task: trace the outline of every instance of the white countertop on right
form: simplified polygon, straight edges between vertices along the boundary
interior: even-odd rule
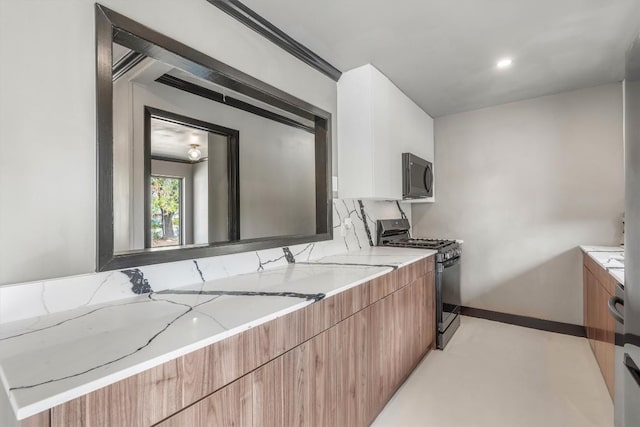
[[[610,275],[620,283],[624,285],[624,246],[605,246],[585,245],[581,245],[580,248],[583,252],[587,254],[604,269],[608,271]]]

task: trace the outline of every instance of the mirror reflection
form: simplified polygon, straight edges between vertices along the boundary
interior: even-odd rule
[[[151,161],[144,175],[150,181],[146,185],[145,204],[148,208],[144,218],[148,220],[146,226],[146,247],[164,247],[238,240],[235,208],[238,204],[237,189],[228,187],[236,181],[238,169],[237,150],[238,131],[152,108],[145,107],[145,141],[148,145],[145,151],[149,152]]]
[[[119,44],[113,43],[113,187],[114,252],[119,253],[150,248],[170,249],[196,245],[206,245],[250,239],[316,234],[315,124],[313,120],[273,106],[196,76]]]

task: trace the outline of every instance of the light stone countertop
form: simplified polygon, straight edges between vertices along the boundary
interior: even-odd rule
[[[595,246],[583,245],[579,247],[583,252],[587,254],[613,277],[621,284],[624,285],[624,261],[620,261],[624,259],[624,246]]]
[[[297,263],[264,271],[205,282],[197,285],[154,292],[116,301],[13,322],[0,325],[0,377],[17,419],[23,419],[131,376],[311,304],[322,298],[336,294],[434,254],[431,250],[373,247],[354,252],[330,256],[313,261]]]

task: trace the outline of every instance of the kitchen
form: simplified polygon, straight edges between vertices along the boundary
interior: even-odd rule
[[[303,6],[290,1],[84,2],[80,1],[28,2],[5,0],[0,5],[0,53],[12,63],[0,69],[0,273],[0,425],[492,425],[639,425],[635,335],[634,286],[637,274],[636,80],[634,41],[640,31],[640,6],[633,1],[500,4],[465,2],[466,17],[455,17],[455,7],[432,2],[398,5],[330,2]],[[609,307],[625,317],[624,327],[609,314]],[[624,310],[614,297],[623,284]]]

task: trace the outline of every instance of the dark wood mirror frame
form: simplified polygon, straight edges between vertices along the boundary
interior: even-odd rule
[[[97,126],[97,249],[96,271],[101,271],[200,258],[280,247],[333,239],[333,224],[331,178],[331,114],[159,33],[96,3],[96,80]],[[113,79],[112,46],[114,42],[121,44],[145,55],[177,67],[199,77],[312,121],[315,125],[315,166],[316,234],[308,235],[279,236],[202,245],[191,245],[178,248],[152,248],[114,253],[113,173]]]

